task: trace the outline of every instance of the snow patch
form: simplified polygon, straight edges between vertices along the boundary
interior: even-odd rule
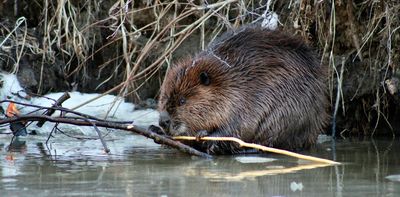
[[[261,16],[263,17],[263,22],[262,20],[261,26],[266,29],[273,30],[277,29],[279,21],[279,15],[274,12],[267,12],[269,13],[265,13]]]
[[[102,95],[94,93],[69,92],[70,98],[63,103],[62,106],[69,109],[99,118],[121,121],[132,121],[133,124],[142,127],[147,127],[152,124],[154,125],[158,125],[159,113],[155,110],[151,109],[139,110],[134,110],[135,106],[133,103],[125,102],[124,98],[111,95]],[[55,101],[65,93],[61,92],[47,94],[42,97],[33,97],[28,99],[27,95],[14,74],[0,73],[0,94],[0,99],[5,100],[6,99],[24,103],[47,107],[51,107]],[[58,128],[74,133],[88,135],[95,134],[94,129],[87,127],[81,127],[64,124],[60,124]],[[35,123],[28,126],[28,130],[35,130],[41,133],[49,133],[54,125],[53,123],[46,123],[42,128],[38,128]],[[16,105],[22,114],[26,114],[36,110],[36,108],[20,106]],[[9,103],[2,103],[1,106],[5,111]],[[94,99],[97,98],[97,99],[80,107],[81,104]],[[44,112],[43,110],[39,111],[36,111],[35,114],[40,114]],[[59,111],[52,116],[57,116]],[[70,116],[73,114],[67,114]]]
[[[22,101],[23,103],[24,99],[21,98],[26,96],[26,94],[24,90],[21,86],[15,74],[0,73],[0,100],[7,100],[5,99],[13,100],[18,102]],[[1,107],[5,110],[7,108],[8,104],[9,103],[1,103]]]

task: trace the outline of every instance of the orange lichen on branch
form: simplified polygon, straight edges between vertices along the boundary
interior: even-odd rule
[[[285,150],[274,148],[263,146],[258,144],[250,143],[245,142],[237,138],[231,137],[205,137],[199,138],[188,136],[177,136],[172,138],[175,140],[198,140],[219,141],[229,141],[238,143],[241,147],[253,148],[267,152],[273,152],[271,153],[281,154],[293,157],[300,159],[306,160],[323,163],[335,165],[341,164],[341,163],[334,161],[311,156],[305,155],[300,154]]]
[[[10,103],[7,108],[6,111],[6,116],[9,117],[14,117],[15,115],[19,115],[20,113],[15,104],[16,103],[11,102]]]
[[[10,124],[10,128],[14,136],[27,136],[26,123],[25,121],[17,121],[15,122],[11,122]],[[6,117],[9,118],[19,117],[20,115],[20,113],[16,106],[17,105],[13,102],[10,102],[6,110]]]

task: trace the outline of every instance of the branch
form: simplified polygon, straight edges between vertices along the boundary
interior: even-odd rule
[[[86,114],[71,110],[67,108],[54,106],[50,107],[40,106],[26,103],[14,101],[12,100],[1,100],[0,103],[8,102],[8,103],[12,102],[16,104],[31,107],[38,108],[38,110],[58,110],[62,112],[69,113],[86,118],[87,119],[95,120],[100,121],[105,121],[104,119],[97,118],[97,117]],[[106,120],[106,121],[121,124],[129,124],[133,121],[118,121]],[[30,114],[34,113],[32,112],[33,113],[28,113]],[[72,118],[71,116],[70,118]]]
[[[256,149],[268,152],[271,152],[279,154],[287,155],[293,157],[295,157],[301,159],[312,161],[329,164],[336,165],[340,164],[341,163],[330,160],[300,154],[284,150],[268,147],[257,144],[251,143],[247,143],[237,138],[231,137],[201,137],[200,140],[217,141],[229,141],[238,143],[241,147],[253,148]],[[177,137],[173,137],[173,139],[178,140],[199,140],[199,138],[187,136],[175,136]]]
[[[96,125],[97,127],[101,127],[117,129],[129,131],[153,139],[157,143],[164,144],[177,149],[181,151],[189,154],[207,158],[211,158],[212,156],[203,152],[201,152],[193,148],[178,141],[175,141],[162,135],[156,133],[149,130],[145,130],[136,126],[129,124],[123,124],[115,122],[110,122],[106,120],[101,120],[99,119],[91,121],[85,120],[80,120],[74,117],[54,117],[43,115],[21,115],[21,116],[4,119],[0,119],[0,125],[14,122],[23,121],[45,121],[57,123],[63,123],[75,125],[80,126],[91,126]]]
[[[70,96],[68,92],[65,92],[53,105],[53,107],[60,107],[62,103],[66,100],[70,98]],[[44,115],[50,116],[57,110],[54,108],[50,109],[48,109],[48,110]],[[45,122],[46,121],[40,121],[36,124],[38,127],[42,127]]]

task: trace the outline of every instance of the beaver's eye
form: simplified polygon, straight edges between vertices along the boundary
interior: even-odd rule
[[[201,72],[199,77],[200,79],[200,83],[206,86],[208,86],[210,83],[210,78],[206,72]]]
[[[186,103],[186,99],[184,97],[180,97],[179,100],[179,105],[181,106],[185,104]]]

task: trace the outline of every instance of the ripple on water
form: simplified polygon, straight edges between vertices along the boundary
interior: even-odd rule
[[[2,177],[1,182],[6,183],[12,183],[17,181],[17,179],[13,178],[12,178],[6,177],[8,178],[3,178]]]

